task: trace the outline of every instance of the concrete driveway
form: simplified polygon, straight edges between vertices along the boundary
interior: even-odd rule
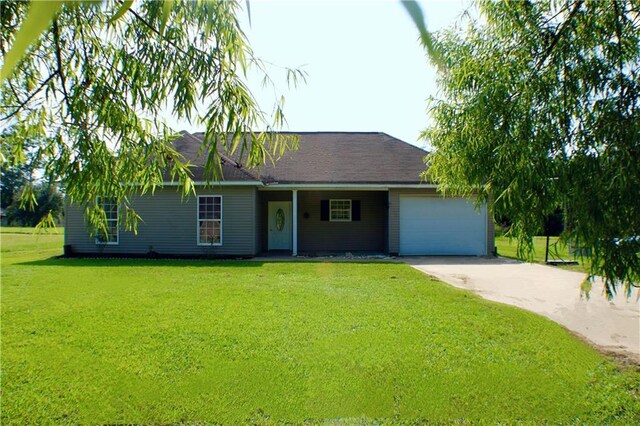
[[[584,274],[549,266],[519,262],[514,260],[501,258],[453,257],[410,257],[403,259],[406,263],[421,271],[459,288],[471,290],[486,299],[516,306],[545,316],[578,334],[602,349],[625,355],[640,363],[640,313],[639,290],[635,288],[631,299],[619,295],[610,303],[602,293],[603,285],[601,281],[594,282],[589,300],[580,297],[580,284],[584,278]]]

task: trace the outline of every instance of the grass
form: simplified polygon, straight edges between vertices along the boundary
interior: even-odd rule
[[[1,226],[0,230],[0,234],[11,234],[34,235],[64,235],[64,228],[61,227],[36,229],[32,227]]]
[[[495,240],[495,244],[497,248],[499,256],[532,262],[534,263],[545,264],[546,238],[545,236],[534,237],[534,250],[531,258],[523,258],[517,255],[517,241],[501,235],[496,235]],[[576,257],[569,252],[567,245],[560,243],[557,237],[550,237],[550,251],[549,260],[560,258],[566,260],[578,261],[578,265],[562,265],[561,268],[581,272],[588,272],[588,259],[584,258]]]
[[[634,369],[619,371],[609,360],[553,322],[523,310],[483,300],[473,294],[442,284],[403,264],[299,262],[286,263],[83,259],[50,259],[61,251],[61,237],[10,233],[2,233],[2,424],[121,423],[300,423],[307,422],[354,423],[461,422],[484,423],[637,423],[640,419],[640,373]]]
[[[50,256],[58,255],[62,253],[63,236],[64,230],[61,228],[49,229],[42,231],[35,231],[34,228],[16,227],[3,227],[0,228],[0,239],[1,253],[3,257],[10,254],[11,257],[22,254],[28,257],[33,256],[35,251],[46,253]]]

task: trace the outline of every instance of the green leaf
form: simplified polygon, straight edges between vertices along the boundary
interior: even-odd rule
[[[251,17],[250,0],[246,0],[247,16],[248,16],[249,26],[253,25],[252,24],[251,19]]]
[[[63,6],[64,2],[52,1],[32,2],[24,22],[17,34],[11,49],[7,53],[0,74],[0,83],[9,76],[22,58],[31,44],[50,26],[52,20],[56,14]]]
[[[19,207],[24,210],[28,210],[33,211],[37,205],[37,202],[35,194],[33,185],[29,183],[24,186],[20,199]]]
[[[41,232],[43,231],[56,229],[56,225],[55,220],[53,216],[52,211],[48,211],[46,215],[44,215],[35,227],[34,229],[34,233],[37,232]]]
[[[580,283],[580,293],[581,297],[585,297],[588,300],[590,297],[590,293],[592,289],[592,287],[593,277],[589,275],[590,276],[586,276],[584,280]]]
[[[443,62],[440,53],[435,47],[431,33],[427,29],[423,12],[421,6],[414,0],[401,0],[401,3],[410,16],[418,30],[420,34],[421,41],[424,47],[425,47],[430,58],[436,65],[441,66]]]
[[[133,3],[133,0],[125,0],[121,7],[119,9],[116,13],[110,20],[111,24],[120,18],[129,10]]]
[[[160,16],[161,24],[160,29],[160,33],[163,33],[169,18],[173,5],[174,1],[172,0],[164,0],[163,3],[161,12]]]

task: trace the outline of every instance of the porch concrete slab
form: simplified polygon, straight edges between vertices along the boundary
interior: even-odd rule
[[[521,262],[502,258],[455,257],[433,257],[408,257],[403,260],[415,268],[454,286],[473,291],[485,299],[512,305],[540,314],[560,324],[594,344],[602,350],[626,356],[640,364],[640,291],[636,288],[629,299],[619,294],[611,301],[607,300],[603,292],[603,281],[598,279],[594,282],[589,300],[581,296],[580,285],[586,274],[561,269],[556,267]]]

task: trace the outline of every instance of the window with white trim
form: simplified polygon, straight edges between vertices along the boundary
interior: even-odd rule
[[[119,243],[119,228],[118,224],[119,208],[116,197],[98,197],[96,203],[104,210],[106,221],[106,233],[104,229],[99,229],[96,234],[96,244],[107,244],[114,245]]]
[[[350,222],[352,219],[352,201],[349,199],[330,199],[330,221],[335,222]]]
[[[222,245],[222,196],[215,195],[213,196],[206,195],[204,196],[198,196],[198,245]]]

